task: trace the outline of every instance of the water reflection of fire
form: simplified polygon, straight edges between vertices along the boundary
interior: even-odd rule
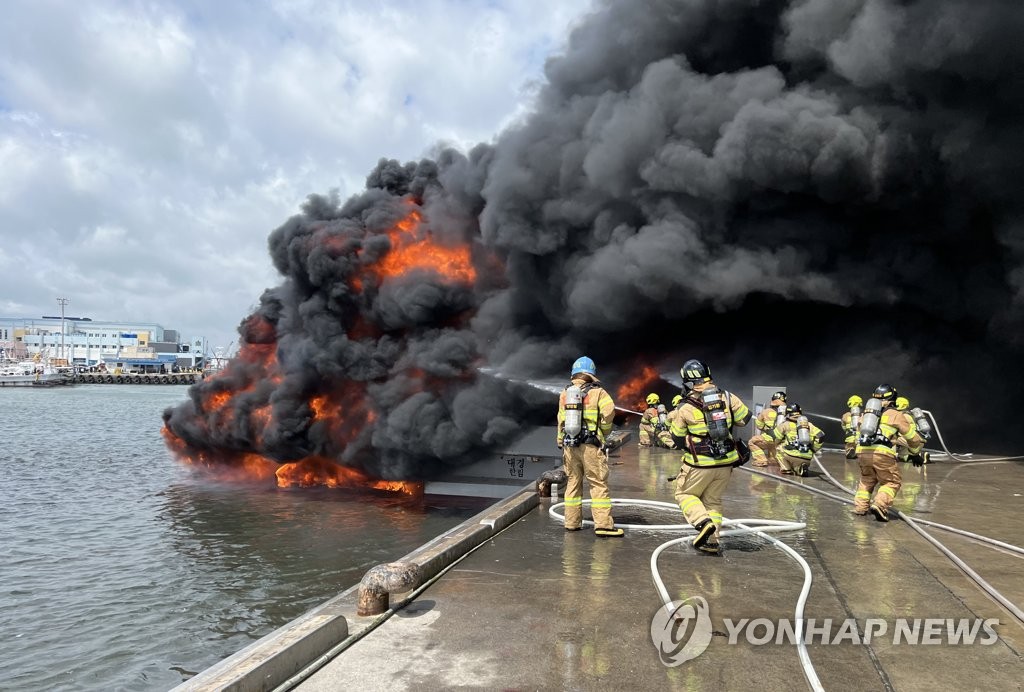
[[[422,483],[374,479],[351,465],[352,459],[368,452],[372,429],[379,414],[367,394],[368,382],[346,379],[344,375],[323,379],[308,396],[306,414],[300,406],[275,408],[276,390],[289,379],[278,362],[276,325],[257,313],[250,315],[240,328],[243,338],[239,353],[224,369],[190,390],[193,407],[186,424],[173,430],[166,425],[162,431],[169,447],[183,462],[215,472],[217,476],[262,481],[274,478],[279,487],[365,488],[412,495],[422,494]],[[309,236],[309,245],[333,257],[347,256],[353,260],[347,286],[353,290],[353,305],[341,312],[345,338],[352,342],[380,339],[384,328],[360,307],[360,301],[371,301],[383,284],[416,274],[418,281],[426,274],[442,284],[454,286],[473,284],[477,278],[469,244],[451,246],[441,243],[430,230],[417,203],[408,197],[399,201],[401,217],[382,232],[369,232],[362,238],[321,228]],[[406,397],[423,390],[440,391],[449,383],[409,365],[388,374],[404,383]],[[303,421],[296,441],[302,449],[282,450],[280,428],[285,423],[293,430],[296,420]],[[368,241],[380,240],[382,234],[390,241],[387,250],[370,254]],[[475,373],[457,373],[452,379],[466,379]],[[302,458],[288,460],[289,453]]]

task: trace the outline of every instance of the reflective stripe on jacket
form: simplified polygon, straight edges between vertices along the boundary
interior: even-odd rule
[[[755,420],[755,425],[757,429],[763,433],[763,432],[774,429],[776,425],[776,421],[778,414],[774,407],[768,406],[761,411]]]
[[[730,443],[730,449],[724,457],[717,459],[707,453],[708,427],[703,410],[688,400],[681,407],[678,414],[673,418],[670,431],[674,437],[685,439],[685,452],[682,458],[683,463],[688,465],[713,467],[731,465],[738,461],[739,457],[734,441]],[[731,432],[733,427],[746,425],[750,418],[750,412],[746,405],[734,394],[728,393],[729,403],[727,410],[727,423]],[[711,384],[701,384],[693,388],[698,397],[700,393]]]
[[[586,392],[583,401],[583,424],[585,429],[596,434],[599,441],[603,446],[606,436],[612,431],[615,408],[614,402],[610,395],[600,386],[600,382],[595,379],[591,381],[578,377],[572,379],[572,383],[582,388],[589,383],[590,387]],[[561,445],[564,435],[565,403],[565,390],[560,395],[557,419],[557,443]]]
[[[841,416],[841,423],[844,433],[844,441],[848,443],[855,441],[858,431],[853,429],[851,426],[852,418],[852,414],[848,411]]]
[[[769,436],[776,441],[783,443],[783,452],[790,456],[810,460],[815,452],[819,451],[823,445],[824,433],[812,423],[809,423],[809,431],[811,442],[810,448],[805,452],[798,450],[798,425],[796,421],[787,419]]]
[[[890,406],[882,412],[879,424],[879,434],[887,440],[889,444],[879,443],[866,445],[858,443],[857,448],[857,453],[876,453],[896,458],[898,453],[895,448],[897,437],[903,436],[909,445],[923,443],[923,439],[917,431],[916,425],[912,417]]]

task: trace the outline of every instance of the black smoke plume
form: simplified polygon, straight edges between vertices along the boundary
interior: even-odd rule
[[[639,361],[674,370],[688,357],[702,357],[728,385],[783,384],[806,409],[839,415],[847,397],[887,382],[936,415],[949,442],[981,451],[1021,451],[1024,427],[1010,424],[1020,402],[1024,319],[1024,127],[1024,5],[1015,2],[940,0],[606,0],[572,32],[566,54],[550,59],[533,115],[467,154],[441,149],[433,159],[405,165],[383,160],[368,178],[366,192],[345,202],[313,195],[301,213],[270,235],[271,256],[286,280],[263,296],[259,312],[242,324],[246,343],[275,343],[281,381],[270,384],[263,370],[248,376],[244,367],[193,389],[191,402],[166,413],[167,427],[192,450],[253,450],[281,460],[315,452],[387,477],[427,473],[508,438],[523,422],[552,416],[551,401],[477,374],[482,364],[522,377],[564,376],[573,358],[585,353],[596,359],[602,376],[624,378]],[[477,278],[455,285],[418,271],[354,293],[349,278],[361,267],[390,251],[386,229],[410,202],[418,206],[436,242],[470,248]],[[376,413],[341,447],[310,422],[308,398],[344,382],[360,406]],[[232,399],[234,428],[215,427],[202,404],[218,386],[247,391]],[[246,407],[270,401],[274,412],[258,443]],[[330,245],[310,241],[319,233],[345,240]]]

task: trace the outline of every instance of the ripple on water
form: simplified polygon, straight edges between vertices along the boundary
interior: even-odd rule
[[[186,396],[184,387],[83,385],[59,391],[3,390],[0,395],[4,410],[3,445],[0,456],[0,542],[0,622],[4,623],[5,649],[0,661],[0,687],[21,690],[166,690],[351,585],[373,564],[395,559],[480,509],[476,507],[433,509],[400,501],[318,490],[298,492],[197,482],[169,457],[159,433],[161,412]]]

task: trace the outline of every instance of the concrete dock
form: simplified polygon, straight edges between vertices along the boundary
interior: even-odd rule
[[[491,533],[478,547],[415,592],[392,600],[396,611],[364,619],[355,614],[355,588],[326,604],[347,626],[333,636],[334,648],[280,676],[231,677],[244,667],[244,652],[182,685],[182,689],[298,689],[306,692],[344,689],[663,690],[806,689],[809,685],[795,645],[757,642],[764,628],[729,634],[742,621],[791,619],[805,578],[801,567],[768,541],[755,536],[725,537],[722,556],[704,555],[683,544],[666,549],[657,564],[672,599],[705,598],[713,630],[708,648],[675,667],[663,664],[652,638],[652,620],[662,604],[652,582],[651,554],[660,545],[684,532],[631,528],[623,538],[597,538],[592,531],[568,532],[548,512],[552,500],[523,493],[496,507],[482,529]],[[937,689],[1020,690],[1024,679],[1024,624],[987,594],[945,555],[899,519],[886,524],[852,514],[849,505],[795,487],[801,484],[841,495],[816,472],[810,478],[754,474],[745,469],[734,471],[725,502],[726,517],[801,521],[807,529],[777,535],[810,564],[813,579],[804,615],[819,625],[831,619],[830,632],[812,637],[806,651],[823,689],[933,690]],[[917,469],[902,463],[904,485],[895,506],[911,516],[945,524],[1019,546],[1024,544],[1024,463],[979,461],[971,463],[939,462]],[[669,477],[678,471],[678,452],[638,448],[633,442],[613,454],[610,481],[613,497],[673,501]],[[936,529],[927,529],[1018,608],[1024,603],[1023,555]],[[616,505],[616,523],[644,525],[682,523],[678,510]],[[945,623],[999,620],[990,643],[950,644]],[[869,642],[836,639],[842,623],[852,617],[862,629],[868,619],[885,622],[888,631]],[[825,452],[821,461],[844,485],[854,488],[859,467],[838,453]],[[901,620],[938,623],[913,644],[892,637]],[[279,655],[290,647],[269,636],[263,646]],[[494,511],[509,517],[494,524]]]

